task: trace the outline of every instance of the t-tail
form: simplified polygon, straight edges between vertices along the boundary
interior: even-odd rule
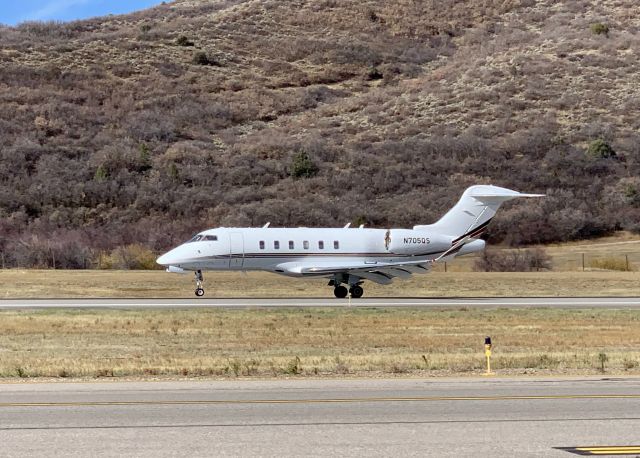
[[[451,245],[463,244],[467,240],[478,237],[484,232],[499,208],[504,202],[521,197],[542,197],[542,194],[526,194],[500,187],[489,185],[477,185],[467,188],[456,205],[447,212],[440,220],[433,224],[415,226],[414,230],[430,230],[455,237]]]

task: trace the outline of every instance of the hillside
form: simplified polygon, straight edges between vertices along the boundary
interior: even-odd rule
[[[636,2],[619,0],[562,2],[522,0],[445,1],[266,0],[178,0],[139,13],[65,23],[26,23],[14,28],[0,26],[0,247],[7,265],[51,265],[52,252],[61,266],[80,267],[99,252],[136,242],[158,251],[178,242],[200,228],[222,225],[341,225],[349,221],[382,227],[427,223],[437,219],[469,184],[488,183],[549,195],[546,199],[510,205],[492,224],[489,238],[514,244],[572,240],[605,234],[617,229],[640,230],[640,115],[639,18]]]

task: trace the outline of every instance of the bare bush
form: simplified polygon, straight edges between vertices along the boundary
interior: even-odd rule
[[[545,270],[551,270],[552,266],[550,257],[543,248],[534,248],[532,249],[504,250],[489,249],[484,251],[474,264],[474,271],[493,272],[527,272]]]

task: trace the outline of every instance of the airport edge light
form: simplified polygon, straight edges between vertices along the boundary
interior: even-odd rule
[[[490,360],[491,356],[492,344],[491,338],[490,336],[486,336],[484,342],[486,361],[487,359],[487,368],[486,375],[492,375],[491,368]]]

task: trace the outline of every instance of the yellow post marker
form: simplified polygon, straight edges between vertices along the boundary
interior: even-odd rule
[[[486,375],[490,375],[492,374],[491,369],[491,361],[490,363],[492,344],[491,339],[488,335],[485,339],[485,353],[487,361],[487,370]]]

